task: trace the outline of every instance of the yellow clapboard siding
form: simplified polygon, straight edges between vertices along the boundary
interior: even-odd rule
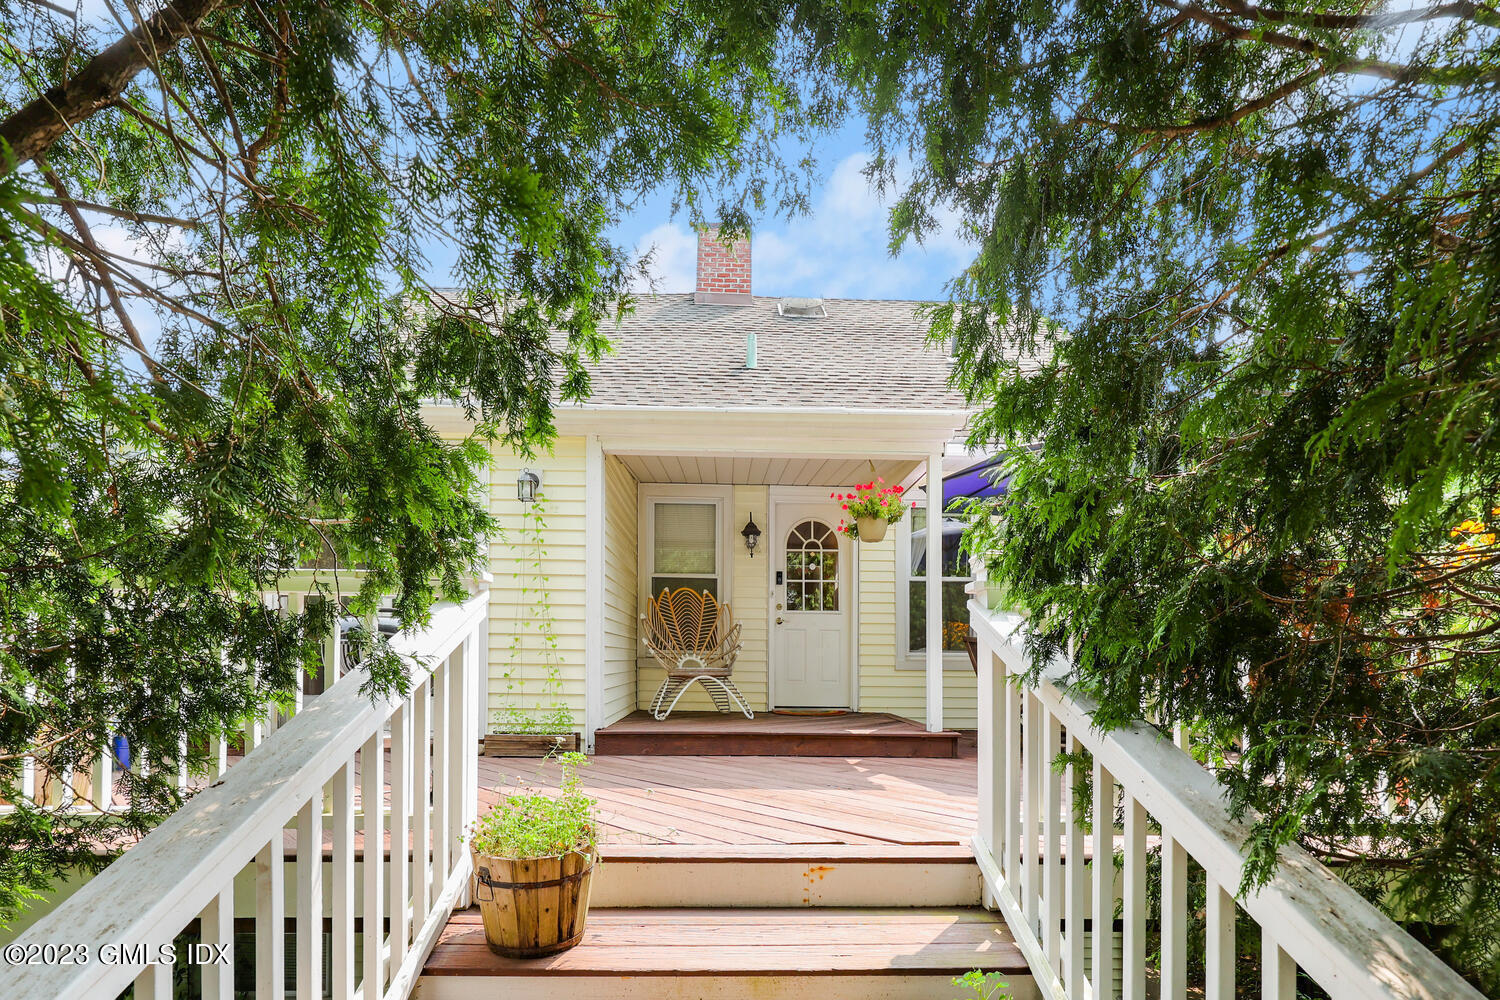
[[[560,703],[570,710],[577,728],[581,728],[585,702],[584,645],[585,581],[585,441],[576,438],[558,438],[550,452],[527,459],[497,445],[491,467],[491,512],[501,526],[490,547],[492,581],[488,706],[492,714],[511,709],[544,714]],[[538,557],[522,529],[525,512],[515,496],[515,479],[522,468],[536,469],[543,475],[537,508],[544,512],[540,535],[541,561],[556,642],[552,651],[541,630],[536,609],[539,581],[531,564]],[[549,666],[556,663],[556,692],[548,692]]]
[[[609,456],[605,462],[606,505],[605,512],[604,661],[603,726],[626,715],[635,707],[635,665],[637,642],[637,573],[636,568],[638,537],[637,480],[617,457]]]
[[[898,666],[903,657],[898,637],[897,589],[898,583],[897,540],[905,536],[894,530],[880,543],[860,542],[859,581],[860,639],[860,711],[888,712],[925,723],[925,672],[920,667]],[[944,672],[944,725],[948,728],[972,729],[977,727],[977,686],[972,670],[949,669]]]

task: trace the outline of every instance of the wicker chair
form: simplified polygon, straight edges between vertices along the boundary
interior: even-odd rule
[[[666,672],[666,677],[652,702],[651,715],[658,720],[665,720],[694,681],[699,682],[712,698],[719,711],[727,713],[737,708],[748,718],[755,718],[743,696],[729,678],[741,647],[740,625],[733,620],[729,606],[718,602],[711,593],[684,587],[673,591],[664,590],[659,597],[648,597],[646,613],[641,616],[643,641]]]

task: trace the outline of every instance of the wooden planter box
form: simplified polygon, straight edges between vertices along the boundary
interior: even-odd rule
[[[580,739],[577,733],[561,734],[486,734],[483,739],[482,755],[498,757],[543,757],[555,752],[579,751]]]

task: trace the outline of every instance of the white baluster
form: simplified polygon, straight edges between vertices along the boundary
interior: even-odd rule
[[[1146,881],[1147,867],[1146,843],[1147,819],[1145,808],[1127,793],[1125,797],[1124,822],[1123,951],[1123,995],[1126,1000],[1145,1000],[1147,889]]]
[[[244,721],[244,751],[247,755],[253,748],[259,746],[263,740],[266,732],[262,719],[264,711],[264,705],[253,710],[253,714]]]
[[[449,714],[449,691],[453,661],[451,657],[439,665],[434,677],[432,720],[434,765],[433,770],[433,865],[434,879],[439,891],[446,882],[450,870],[449,859],[450,826],[448,805],[453,784],[450,766],[450,743],[446,736],[447,731],[454,721]]]
[[[457,866],[465,848],[460,843],[460,839],[466,836],[467,806],[471,793],[469,785],[470,765],[476,762],[477,747],[467,739],[470,729],[465,695],[474,667],[473,648],[466,642],[455,653],[457,672],[449,684],[448,726],[440,732],[449,745],[449,781],[455,783],[447,800],[449,867],[445,869],[445,876]],[[465,906],[468,901],[467,888],[462,897]]]
[[[1262,926],[1262,1000],[1296,1000],[1296,963],[1279,945],[1272,931]]]
[[[107,812],[112,809],[113,789],[113,770],[114,762],[112,746],[107,742],[96,763],[91,776],[92,794],[96,808],[100,811]]]
[[[363,969],[362,988],[364,998],[379,997],[384,993],[383,939],[384,935],[383,889],[384,847],[384,794],[383,771],[384,739],[378,728],[360,751],[361,807],[364,819],[362,830],[363,836]]]
[[[1086,974],[1084,965],[1085,913],[1087,908],[1088,874],[1085,859],[1085,839],[1078,796],[1083,784],[1082,770],[1071,761],[1067,767],[1065,786],[1067,823],[1065,868],[1066,886],[1066,981],[1069,997],[1083,999]],[[1082,752],[1080,742],[1069,733],[1069,753],[1076,755]]]
[[[1114,776],[1095,758],[1093,765],[1093,810],[1092,912],[1093,926],[1092,955],[1092,972],[1093,996],[1098,1000],[1114,997],[1113,915],[1116,907],[1114,851]]]
[[[215,950],[213,956],[202,965],[202,1000],[234,1000],[234,971],[233,958],[234,880],[232,876],[225,880],[219,892],[200,914],[200,939],[202,944]]]
[[[398,706],[390,721],[391,747],[390,866],[390,968],[396,970],[404,960],[410,933],[410,867],[407,848],[412,807],[411,786],[411,715],[405,703]]]
[[[134,986],[134,1000],[172,1000],[172,965],[153,963],[145,966],[135,979]]]
[[[1005,779],[1002,681],[999,676],[1000,668],[986,640],[980,637],[977,650],[977,700],[979,716],[978,739],[978,837],[987,852],[997,859],[1002,855],[1001,834],[1006,796],[1004,786]]]
[[[486,619],[478,625],[465,647],[467,668],[461,712],[463,721],[463,734],[461,743],[464,748],[463,808],[460,825],[461,835],[466,840],[478,815],[479,749],[482,740],[481,691],[482,677],[487,684],[489,623]],[[469,892],[473,882],[467,880],[460,901],[465,908],[472,903]]]
[[[1025,748],[1023,760],[1024,775],[1023,808],[1021,827],[1022,902],[1027,923],[1036,932],[1040,930],[1039,920],[1042,889],[1039,864],[1038,835],[1041,803],[1043,730],[1042,709],[1036,697],[1029,690],[1023,693],[1023,724]]]
[[[302,615],[305,609],[306,595],[300,592],[287,594],[284,614],[289,618]],[[293,716],[302,710],[305,681],[304,673],[300,669],[295,678],[293,697]]]
[[[322,1000],[323,895],[322,852],[322,791],[320,787],[301,808],[297,817],[296,974],[296,993],[298,1000]]]
[[[1161,859],[1161,1000],[1183,1000],[1186,996],[1186,948],[1187,902],[1186,897],[1187,853],[1165,827],[1162,832]]]
[[[22,799],[35,804],[39,803],[38,773],[37,762],[33,755],[28,754],[22,758],[20,786],[20,792]],[[34,685],[27,684],[24,689],[27,703],[35,704],[36,699],[36,690]]]
[[[1060,970],[1061,952],[1061,930],[1063,895],[1061,846],[1062,820],[1062,778],[1051,765],[1060,749],[1062,728],[1059,719],[1049,710],[1045,710],[1044,747],[1039,763],[1044,772],[1042,812],[1044,829],[1043,916],[1043,931],[1041,936],[1048,962],[1054,972]]]
[[[34,803],[38,801],[37,790],[37,766],[35,758],[30,755],[25,755],[22,762],[20,788],[21,797],[25,800]]]
[[[414,748],[415,800],[413,847],[413,881],[416,912],[424,916],[431,907],[436,895],[433,889],[431,859],[432,807],[431,745],[432,741],[430,708],[431,694],[431,680],[425,678],[413,694],[414,718]]]
[[[1004,820],[1004,874],[1013,887],[1019,885],[1020,875],[1022,784],[1022,748],[1021,707],[1022,693],[1006,668],[1002,676],[1005,731],[1006,806]]]
[[[178,790],[185,793],[189,789],[188,743],[186,735],[179,737],[176,782]]]
[[[1236,908],[1233,896],[1210,875],[1207,880],[1205,971],[1205,1000],[1235,1000],[1235,920]]]
[[[355,900],[354,801],[354,763],[351,759],[337,771],[333,779],[330,810],[332,835],[331,910],[332,924],[331,958],[333,1000],[352,1000],[355,994],[354,929]]]
[[[282,998],[285,993],[285,928],[284,849],[283,835],[279,830],[256,856],[256,918],[255,929],[256,951],[256,996],[263,998]]]

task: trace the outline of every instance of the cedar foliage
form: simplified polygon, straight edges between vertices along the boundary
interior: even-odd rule
[[[732,229],[751,209],[799,202],[802,172],[780,170],[771,139],[808,121],[775,62],[785,3],[702,0],[531,3],[398,0],[105,0],[76,7],[42,0],[0,0],[0,491],[0,798],[17,803],[25,756],[52,775],[90,766],[115,733],[150,767],[116,775],[129,806],[105,820],[65,807],[24,805],[0,817],[0,920],[69,869],[107,862],[95,849],[140,834],[178,804],[177,766],[204,771],[210,747],[269,699],[287,700],[335,622],[331,603],[280,616],[261,602],[290,569],[316,559],[366,570],[357,592],[337,594],[357,616],[391,593],[402,625],[420,626],[435,599],[459,595],[493,523],[478,493],[493,440],[527,451],[549,440],[553,402],[580,399],[636,266],[603,234],[634,197],[661,186],[697,210],[710,190],[725,192],[717,212]],[[469,440],[445,443],[420,418],[423,399],[456,399],[477,422]],[[402,687],[405,667],[380,647],[366,651],[372,690]],[[431,249],[456,254],[452,290],[428,287]]]
[[[977,1],[951,5],[847,4],[824,39],[830,50],[861,54],[838,69],[860,89],[879,153],[872,172],[895,187],[891,245],[922,239],[941,219],[955,219],[979,249],[933,317],[933,340],[957,345],[956,380],[981,409],[972,440],[1009,448],[1014,479],[1008,497],[988,505],[970,533],[1031,619],[1038,663],[1076,643],[1073,683],[1100,702],[1105,725],[1153,712],[1164,726],[1187,725],[1228,785],[1235,809],[1256,811],[1251,884],[1264,877],[1279,845],[1300,840],[1398,917],[1424,929],[1445,957],[1490,992],[1500,992],[1500,366],[1497,144],[1500,15],[1488,2],[1403,6],[1141,0],[1052,4]],[[1029,362],[1011,362],[1017,342],[1034,351]]]

